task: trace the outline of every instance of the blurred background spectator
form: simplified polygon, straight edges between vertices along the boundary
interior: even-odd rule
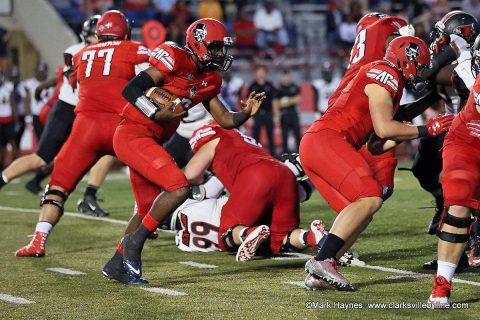
[[[265,0],[262,6],[258,7],[254,15],[254,23],[257,30],[256,39],[257,45],[261,50],[270,47],[280,49],[287,45],[289,40],[284,24],[282,14],[279,9],[275,8],[272,0]]]
[[[202,0],[199,5],[198,8],[197,18],[211,18],[222,21],[223,19],[223,9],[219,1],[217,0]]]
[[[298,152],[301,135],[300,131],[299,110],[298,110],[301,97],[300,94],[300,87],[293,82],[289,71],[286,68],[282,73],[277,94],[278,104],[280,111],[280,120],[282,135],[282,153]],[[294,147],[290,148],[289,138],[292,133],[294,140]]]

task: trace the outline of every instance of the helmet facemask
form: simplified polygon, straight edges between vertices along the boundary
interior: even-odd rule
[[[208,69],[213,70],[217,70],[225,72],[230,68],[233,61],[233,56],[227,54],[229,48],[233,43],[231,37],[225,37],[223,41],[213,41],[206,45],[207,50],[209,59],[204,62]]]

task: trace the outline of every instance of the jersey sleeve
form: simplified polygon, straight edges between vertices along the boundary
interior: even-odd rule
[[[202,146],[218,137],[219,139],[219,130],[213,126],[210,125],[206,125],[201,127],[195,131],[194,131],[190,140],[189,139],[190,145],[194,153],[196,153]]]
[[[398,73],[391,68],[385,65],[374,65],[365,69],[366,81],[366,85],[371,83],[376,84],[382,87],[391,93],[392,99],[396,96],[399,89],[399,78]]]
[[[163,74],[168,74],[172,72],[176,69],[177,65],[175,59],[175,52],[174,48],[170,45],[166,44],[162,44],[162,45],[156,48],[151,54],[149,61],[150,64]]]

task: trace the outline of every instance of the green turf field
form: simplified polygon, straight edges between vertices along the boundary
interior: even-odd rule
[[[303,281],[305,274],[303,270],[305,259],[275,260],[259,258],[244,264],[237,264],[233,256],[222,253],[182,253],[175,248],[173,234],[161,233],[159,239],[147,243],[143,254],[144,275],[150,282],[149,287],[168,289],[187,294],[182,296],[173,296],[152,292],[106,280],[101,275],[101,268],[113,253],[117,242],[122,234],[124,226],[117,223],[87,220],[76,217],[65,216],[49,238],[47,248],[48,255],[43,258],[15,258],[12,253],[30,240],[26,236],[32,234],[37,218],[37,213],[0,209],[0,256],[1,262],[0,293],[35,301],[35,304],[17,304],[0,301],[0,319],[206,319],[217,318],[286,319],[361,319],[477,319],[480,308],[480,278],[477,271],[457,275],[458,278],[474,282],[469,284],[454,283],[452,303],[468,303],[468,309],[447,310],[377,309],[368,308],[368,303],[410,303],[425,302],[430,294],[432,277],[422,277],[415,273],[423,273],[421,264],[435,256],[436,239],[426,234],[425,230],[433,211],[429,195],[420,190],[410,173],[398,172],[395,194],[384,206],[354,248],[368,265],[385,267],[416,272],[402,277],[399,273],[356,267],[345,267],[340,271],[360,289],[355,294],[332,291],[308,291],[298,285]],[[131,213],[133,198],[127,178],[118,173],[105,184],[100,196],[105,199],[103,207],[111,212],[111,218],[126,221]],[[39,199],[23,190],[24,179],[17,184],[12,184],[0,190],[0,206],[37,209]],[[329,225],[335,216],[316,193],[311,201],[302,205],[302,226],[308,226],[313,219],[322,218]],[[46,270],[48,268],[66,268],[86,273],[78,276],[66,275]],[[362,304],[363,309],[349,310],[334,308],[333,302]],[[201,269],[180,264],[183,260],[219,266],[213,269]],[[67,211],[75,211],[75,205],[81,194],[77,191],[68,202]],[[306,308],[306,304],[328,307],[327,301],[333,308],[322,309]],[[83,191],[85,181],[77,189]]]

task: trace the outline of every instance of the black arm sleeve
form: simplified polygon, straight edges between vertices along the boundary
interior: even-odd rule
[[[405,121],[410,121],[417,116],[421,114],[430,106],[434,103],[440,100],[441,98],[436,91],[430,93],[415,101],[400,106],[397,112],[394,117],[394,120],[402,122]]]
[[[143,95],[145,90],[155,86],[154,80],[150,76],[147,72],[141,71],[137,76],[130,80],[124,88],[122,92],[122,96],[129,102],[134,105],[139,97]]]
[[[450,45],[446,45],[442,47],[442,50],[435,54],[432,58],[432,68],[419,70],[418,76],[423,80],[430,80],[445,66],[450,64],[457,59],[456,53]]]

